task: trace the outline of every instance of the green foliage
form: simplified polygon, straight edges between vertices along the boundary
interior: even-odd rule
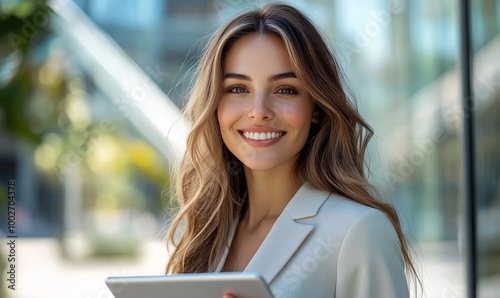
[[[50,28],[50,20],[52,13],[43,1],[6,1],[0,3],[0,116],[1,125],[9,135],[20,137],[34,143],[40,143],[41,133],[32,106],[36,92],[40,92],[39,75],[40,68],[46,57],[46,48],[50,40],[51,33]],[[54,123],[56,119],[52,118],[50,122]]]
[[[139,241],[131,236],[129,237],[124,236],[122,237],[112,237],[114,238],[100,236],[100,237],[95,236],[91,238],[92,250],[91,256],[94,257],[101,258],[120,257],[131,258],[138,257],[140,253],[139,250]]]

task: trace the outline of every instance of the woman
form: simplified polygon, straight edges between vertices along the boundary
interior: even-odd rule
[[[187,142],[187,151],[181,163],[176,192],[181,208],[170,229],[168,239],[171,254],[166,273],[185,273],[231,271],[248,271],[261,273],[276,297],[408,297],[405,269],[416,276],[396,212],[391,206],[376,199],[375,190],[365,178],[364,152],[373,132],[347,97],[341,82],[342,75],[336,62],[319,33],[304,15],[292,7],[282,4],[270,4],[261,9],[247,12],[235,17],[214,35],[205,50],[197,70],[197,77],[184,113],[192,126]]]

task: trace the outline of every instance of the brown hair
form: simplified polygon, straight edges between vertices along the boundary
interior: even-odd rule
[[[214,271],[226,246],[231,227],[242,206],[246,185],[241,163],[231,154],[222,141],[217,118],[217,107],[222,94],[223,62],[228,51],[235,41],[250,34],[275,35],[282,40],[289,54],[294,70],[303,81],[307,90],[315,101],[316,110],[319,114],[319,124],[312,124],[308,139],[295,166],[295,178],[318,189],[339,194],[359,203],[381,210],[392,223],[397,233],[407,271],[418,281],[418,277],[410,257],[409,249],[396,212],[392,206],[379,200],[377,190],[366,180],[364,155],[369,141],[373,134],[371,127],[364,121],[348,97],[342,84],[343,78],[338,64],[322,37],[311,22],[298,10],[286,4],[269,4],[262,8],[240,14],[215,33],[205,50],[197,69],[197,77],[184,113],[193,126],[187,140],[187,151],[181,163],[177,183],[177,194],[181,209],[172,223],[167,242],[174,248],[166,269],[167,273],[188,273]]]

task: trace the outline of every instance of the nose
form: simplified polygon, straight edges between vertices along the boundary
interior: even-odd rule
[[[249,112],[248,117],[252,120],[257,121],[266,120],[270,120],[273,118],[274,114],[269,104],[269,100],[268,96],[263,93],[260,93],[255,95],[252,101],[252,105]]]

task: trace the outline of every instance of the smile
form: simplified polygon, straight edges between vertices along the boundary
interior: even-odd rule
[[[281,132],[245,132],[241,133],[248,139],[255,140],[268,140],[277,138],[283,135],[283,133]]]

